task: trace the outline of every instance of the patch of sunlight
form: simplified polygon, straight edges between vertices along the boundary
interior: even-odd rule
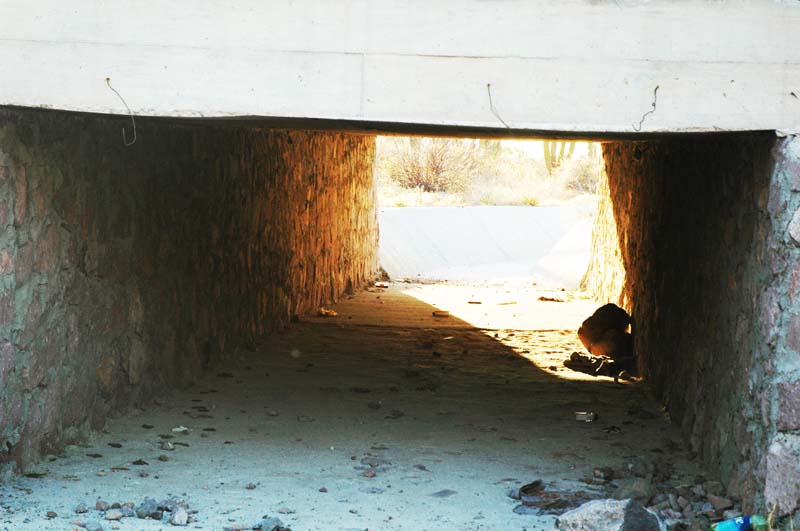
[[[562,364],[575,351],[584,352],[576,332],[582,321],[594,311],[595,303],[579,292],[539,289],[529,283],[518,282],[489,285],[436,283],[428,284],[397,285],[403,294],[423,302],[433,309],[448,311],[451,319],[461,321],[481,330],[484,335],[501,343],[539,369],[556,377],[571,380],[594,381],[614,381],[607,377],[596,377],[569,369]],[[448,326],[447,317],[435,320],[443,327]]]
[[[439,283],[433,284],[415,284],[401,289],[402,293],[442,310],[448,311],[451,315],[468,323],[477,328],[493,330],[503,329],[526,330],[577,330],[583,320],[594,312],[594,303],[580,293],[576,292],[556,290],[544,290],[530,284],[531,283],[519,283],[488,285]]]

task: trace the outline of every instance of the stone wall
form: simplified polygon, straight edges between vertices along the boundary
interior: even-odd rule
[[[290,320],[292,315],[309,311],[372,278],[376,270],[377,226],[373,182],[374,137],[345,134],[263,130],[221,125],[183,125],[156,120],[137,119],[137,143],[124,146],[121,129],[131,138],[130,120],[54,113],[0,109],[0,465],[24,464],[102,424],[110,412],[138,403],[170,386],[190,383],[205,366]]]
[[[594,255],[586,283],[606,301],[621,302],[632,312],[636,325],[635,349],[643,374],[711,473],[726,481],[731,494],[742,496],[749,505],[764,510],[763,502],[779,504],[782,512],[793,511],[800,497],[799,431],[800,391],[798,275],[800,237],[790,235],[790,221],[800,219],[800,139],[778,140],[772,133],[695,137],[683,137],[644,142],[618,142],[604,144],[608,189],[595,232]]]

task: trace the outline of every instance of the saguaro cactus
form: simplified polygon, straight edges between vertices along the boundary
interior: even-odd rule
[[[543,148],[545,163],[548,174],[552,174],[552,171],[560,166],[564,162],[572,157],[574,153],[576,142],[572,141],[567,141],[545,140],[543,143]]]

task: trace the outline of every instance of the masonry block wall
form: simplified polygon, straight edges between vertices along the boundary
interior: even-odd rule
[[[309,311],[372,278],[376,270],[377,223],[372,176],[375,138],[348,134],[266,130],[220,125],[183,125],[156,120],[137,120],[137,143],[123,146],[122,127],[132,138],[131,120],[0,109],[0,466],[23,465],[101,425],[108,414],[193,380],[203,367],[290,320],[293,315]]]
[[[604,301],[618,302],[632,311],[636,324],[635,348],[643,374],[701,458],[708,472],[727,483],[729,493],[744,498],[747,508],[764,510],[764,503],[777,503],[784,514],[796,510],[800,494],[800,317],[798,301],[800,269],[800,139],[777,139],[772,133],[702,137],[683,137],[644,142],[616,142],[603,145],[608,185],[595,232],[594,256],[587,280]]]

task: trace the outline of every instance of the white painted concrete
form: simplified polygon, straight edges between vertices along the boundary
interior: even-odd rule
[[[237,116],[310,118],[491,128],[545,131],[634,133],[654,100],[654,88],[659,87],[655,111],[641,122],[641,131],[711,131],[721,129],[799,129],[800,117],[800,3],[764,0],[713,2],[702,0],[335,0],[242,0],[234,4],[220,0],[118,1],[3,0],[0,4],[0,61],[4,72],[0,86],[0,104],[125,114],[127,109],[105,83],[108,76],[137,115],[226,117]],[[494,113],[486,85],[490,83]]]
[[[380,231],[380,263],[392,278],[461,281],[527,280],[550,286],[576,288],[588,266],[593,213],[584,206],[536,207],[450,207],[382,208],[379,213]]]

